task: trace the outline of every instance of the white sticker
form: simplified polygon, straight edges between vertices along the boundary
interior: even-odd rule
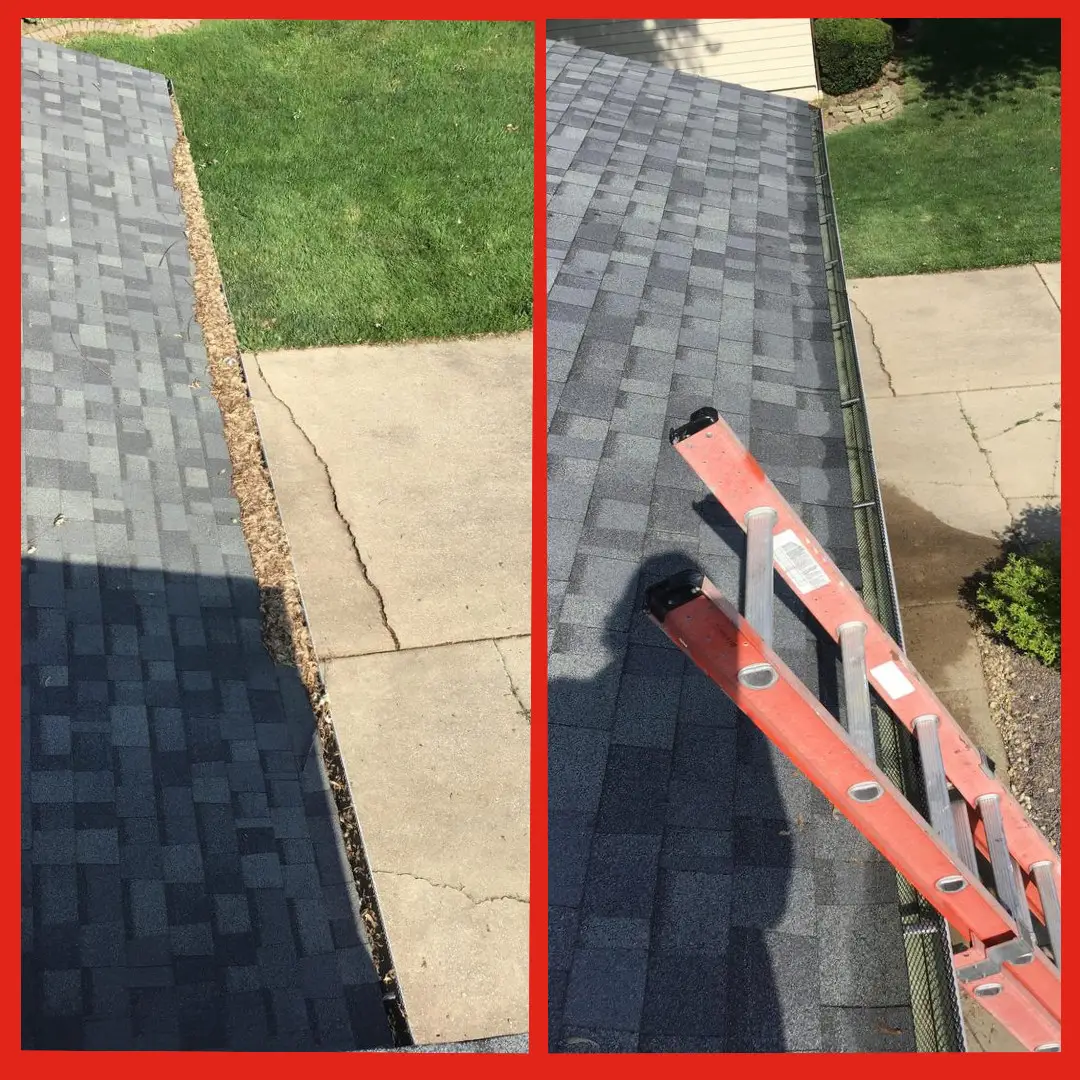
[[[787,530],[774,536],[774,558],[799,592],[805,595],[829,584],[828,576],[792,530]]]
[[[889,661],[870,670],[870,674],[892,700],[896,700],[914,692],[914,688],[895,661]]]

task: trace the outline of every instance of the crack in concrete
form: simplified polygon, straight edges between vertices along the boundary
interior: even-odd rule
[[[392,877],[403,877],[422,882],[435,888],[444,889],[460,893],[476,906],[499,901],[511,901],[525,904],[529,904],[529,898],[514,894],[507,894],[482,897],[476,897],[464,887],[437,881],[422,875],[402,871],[376,870],[372,872],[376,875],[381,874]]]
[[[849,291],[848,298],[850,306],[864,321],[869,328],[871,345],[877,358],[878,364],[886,379],[890,394],[894,397],[898,396],[895,390],[891,374],[885,364],[881,349],[876,340],[876,333],[872,323],[866,315],[858,306]]]
[[[974,424],[966,412],[962,402],[961,394],[957,391],[956,396],[961,415],[968,428],[977,448],[985,459],[990,477],[998,494],[1002,499],[1008,512],[1008,501],[995,474],[989,452],[983,446],[980,441]]]
[[[1012,431],[1021,426],[1043,419],[1047,414],[1053,410],[1060,410],[1060,402],[1056,402],[1051,408],[1041,410],[1031,416],[1017,421],[1005,429],[992,435],[987,437],[986,441],[998,438]],[[1059,419],[1052,418],[1044,421],[1048,423],[1060,423]]]
[[[505,655],[499,646],[498,639],[491,639],[493,644],[499,657],[510,687],[511,692],[523,716],[527,722],[531,724],[531,715],[530,711],[525,704],[510,672]]]
[[[274,390],[271,383],[262,369],[258,354],[254,352],[253,357],[259,374],[271,395],[286,411],[292,424],[305,440],[324,471],[335,511],[349,536],[362,577],[375,596],[381,620],[393,643],[394,651],[400,651],[401,645],[398,636],[388,620],[385,601],[381,591],[370,576],[369,570],[361,554],[357,539],[348,520],[340,508],[336,491],[329,467],[317,450],[315,443],[299,423],[291,407]]]

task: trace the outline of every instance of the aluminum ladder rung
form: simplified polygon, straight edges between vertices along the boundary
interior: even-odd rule
[[[1018,888],[1018,876],[1015,864],[1010,854],[998,794],[982,795],[976,801],[984,825],[995,890],[1001,903],[1014,918],[1023,933],[1025,929],[1025,915],[1027,919],[1026,931],[1031,933],[1030,916],[1024,896]]]
[[[865,659],[866,624],[861,622],[848,622],[838,628],[839,641],[841,651],[847,725],[849,735],[856,748],[873,763],[877,760],[871,708],[870,692]]]
[[[948,848],[966,861],[958,844],[948,783],[938,736],[940,721],[936,715],[925,715],[917,718],[914,722],[926,791],[927,801],[931,824]],[[975,870],[974,850],[972,845],[972,859],[969,869]]]
[[[776,512],[770,507],[759,507],[749,511],[746,516],[746,574],[743,612],[747,620],[767,645],[772,646],[773,628],[774,579],[773,532],[777,518]]]
[[[954,838],[957,843],[956,851],[959,858],[971,873],[978,875],[978,863],[971,826],[969,805],[957,792],[950,797],[950,805]]]
[[[1018,907],[1014,914],[1022,934],[1031,945],[1036,945],[1036,941],[1031,913],[1026,901],[1024,880],[1019,865],[1010,857],[1015,894],[1018,898]]]
[[[1061,970],[1061,912],[1051,864],[1047,862],[1040,862],[1030,867],[1042,902],[1046,928],[1050,941],[1051,949],[1056,966]]]

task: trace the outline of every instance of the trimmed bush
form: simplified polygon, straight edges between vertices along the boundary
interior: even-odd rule
[[[1061,586],[1060,551],[1051,545],[1045,545],[1030,554],[1009,553],[1005,566],[991,574],[990,579],[979,586],[977,593],[977,604],[991,616],[994,630],[1002,635],[1021,651],[1035,656],[1049,666],[1058,665],[1061,648],[1061,625],[1060,620]]]
[[[880,77],[893,48],[893,33],[891,27],[881,19],[854,18],[836,18],[813,20],[813,34],[823,92],[832,95],[841,95],[873,85]]]

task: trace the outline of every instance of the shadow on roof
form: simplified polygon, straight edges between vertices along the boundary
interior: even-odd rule
[[[784,1051],[787,1047],[776,973],[790,971],[791,953],[813,944],[813,978],[816,984],[816,944],[792,934],[789,892],[794,868],[812,861],[809,821],[789,810],[775,772],[778,754],[720,690],[692,666],[641,611],[645,587],[689,566],[685,554],[675,551],[647,559],[624,592],[606,629],[575,629],[554,647],[581,677],[549,680],[549,852],[551,1048],[555,1052],[659,1050]]]
[[[162,1049],[349,1050],[393,1045],[378,979],[361,926],[359,904],[309,701],[295,668],[273,664],[261,639],[259,593],[254,580],[24,559],[22,565],[22,1028],[24,1049]]]

